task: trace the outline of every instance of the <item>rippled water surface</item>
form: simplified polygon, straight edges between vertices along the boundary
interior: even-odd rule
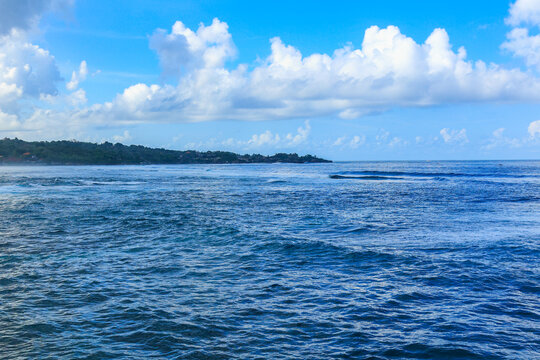
[[[324,164],[125,166],[97,167],[0,167],[0,359],[84,358],[89,359],[338,359],[540,359],[540,162],[368,162]]]

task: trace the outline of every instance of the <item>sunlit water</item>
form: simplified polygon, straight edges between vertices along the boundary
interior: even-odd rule
[[[109,359],[227,359],[231,358],[254,359],[539,359],[540,354],[540,162],[373,162],[324,164],[210,165],[80,167],[0,167],[0,359]]]

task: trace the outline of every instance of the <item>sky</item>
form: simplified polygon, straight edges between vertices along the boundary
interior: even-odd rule
[[[316,155],[335,160],[425,160],[540,159],[540,0],[479,1],[275,1],[79,0],[0,0],[0,136],[28,140],[50,140],[107,141],[183,150],[225,150],[243,153],[293,152]]]

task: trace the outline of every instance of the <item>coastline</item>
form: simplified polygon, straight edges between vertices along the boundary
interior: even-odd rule
[[[260,163],[328,163],[332,161],[308,154],[302,156],[295,153],[277,153],[273,155],[249,154],[239,154],[227,151],[218,151],[174,150],[159,148],[151,148],[139,145],[124,145],[120,143],[113,143],[105,142],[100,144],[74,141],[49,141],[29,142],[17,139],[3,138],[0,142],[0,165],[132,165],[185,164],[237,164]]]

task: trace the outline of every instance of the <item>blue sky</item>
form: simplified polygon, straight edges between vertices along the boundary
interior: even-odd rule
[[[337,160],[428,159],[539,159],[540,149],[540,0],[496,1],[380,1],[376,2],[356,1],[325,2],[319,1],[175,1],[5,0],[0,3],[0,136],[34,140],[73,139],[88,141],[116,141],[177,149],[228,150],[244,153],[307,152]]]

